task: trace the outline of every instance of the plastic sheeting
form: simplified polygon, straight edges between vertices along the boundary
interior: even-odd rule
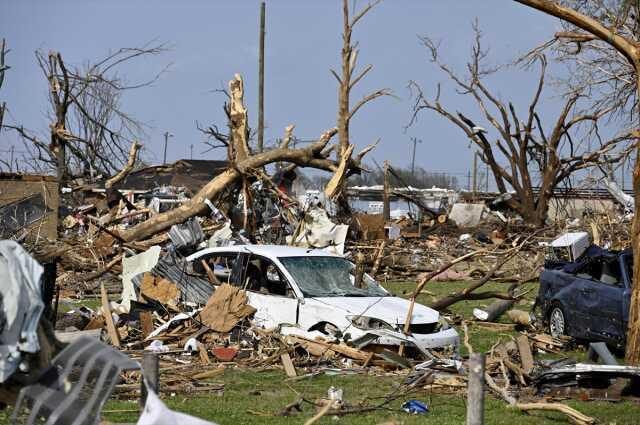
[[[41,294],[40,280],[43,270],[42,266],[25,251],[23,247],[14,241],[4,240],[0,242],[0,275],[4,277],[0,288],[0,382],[5,382],[15,371],[21,360],[21,352],[34,353],[40,350],[37,333],[38,323],[44,307]]]
[[[122,277],[123,288],[121,304],[129,311],[131,301],[137,301],[137,296],[133,281],[132,279],[138,275],[150,271],[158,262],[161,250],[160,246],[155,245],[149,248],[146,252],[129,257],[122,258],[122,268],[123,270]]]
[[[200,223],[194,218],[192,218],[184,223],[171,226],[169,233],[169,237],[174,245],[177,249],[194,247],[204,240],[205,237]]]

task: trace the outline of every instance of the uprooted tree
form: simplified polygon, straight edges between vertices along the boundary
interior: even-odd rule
[[[205,215],[210,211],[205,199],[215,203],[231,188],[240,188],[249,175],[260,174],[262,169],[271,164],[280,163],[288,163],[287,167],[291,169],[298,167],[309,167],[330,172],[336,175],[358,173],[362,171],[362,157],[373,148],[368,146],[355,156],[350,155],[348,159],[335,160],[330,158],[332,152],[336,149],[336,145],[328,144],[338,131],[335,127],[326,131],[314,142],[303,148],[289,148],[289,142],[292,136],[293,126],[288,126],[285,131],[285,136],[279,146],[272,149],[257,153],[252,152],[248,142],[248,112],[244,105],[244,87],[242,78],[237,73],[229,83],[229,100],[225,107],[229,121],[229,134],[223,136],[213,126],[206,130],[222,146],[226,147],[229,167],[204,186],[200,191],[187,202],[176,208],[155,216],[131,228],[120,233],[120,237],[127,242],[138,241],[151,237],[160,232],[197,215]],[[353,144],[347,148],[353,151]]]
[[[81,67],[69,68],[59,52],[36,52],[36,59],[48,83],[50,106],[49,141],[45,141],[34,132],[17,125],[4,125],[15,130],[21,135],[27,149],[31,155],[31,165],[43,171],[55,170],[61,188],[76,177],[94,178],[113,176],[136,160],[139,147],[136,141],[143,133],[144,126],[121,109],[121,96],[125,91],[153,84],[160,74],[145,82],[132,84],[126,82],[117,73],[118,68],[137,58],[157,54],[165,50],[162,46],[146,46],[142,48],[123,48],[94,63]]]
[[[593,0],[555,2],[548,0],[514,0],[519,3],[560,19],[570,25],[571,29],[563,34],[556,34],[556,38],[561,41],[573,43],[577,46],[575,54],[579,66],[585,63],[599,66],[612,88],[622,88],[626,82],[627,93],[630,93],[631,110],[637,111],[640,94],[640,36],[638,16],[640,5],[636,0],[609,1]],[[634,365],[640,364],[640,214],[635,214],[633,222],[634,280],[630,306],[625,360],[627,364]],[[619,72],[610,73],[608,69],[597,62],[591,62],[592,55],[585,60],[579,55],[584,50],[579,46],[591,44],[594,49],[601,49],[605,56],[623,65]],[[635,133],[636,160],[633,173],[633,182],[636,210],[640,211],[640,146],[637,142],[640,135],[640,130]],[[640,128],[637,114],[631,116],[636,129]]]
[[[489,68],[484,66],[483,61],[488,55],[481,45],[481,33],[475,23],[475,40],[470,61],[467,65],[467,75],[459,75],[441,60],[438,45],[427,37],[420,37],[432,60],[456,86],[460,95],[473,97],[480,113],[478,118],[467,113],[452,112],[440,102],[440,84],[433,100],[429,99],[416,82],[409,82],[416,95],[411,125],[423,109],[434,111],[462,130],[466,136],[479,150],[481,160],[489,167],[500,194],[515,190],[515,196],[508,202],[530,224],[540,226],[544,224],[555,188],[577,171],[607,161],[617,161],[625,153],[618,148],[620,144],[633,138],[632,133],[627,131],[604,141],[599,137],[597,122],[611,111],[610,107],[586,111],[579,109],[578,102],[584,93],[578,89],[568,96],[552,125],[545,127],[537,111],[544,88],[547,63],[545,55],[535,55],[527,60],[525,66],[539,65],[540,71],[538,81],[526,113],[522,116],[512,102],[505,103],[489,89],[486,78],[499,71],[499,67]],[[479,125],[485,122],[497,133],[497,137]]]

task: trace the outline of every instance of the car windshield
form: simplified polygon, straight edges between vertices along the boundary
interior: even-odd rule
[[[280,261],[291,275],[305,296],[309,297],[370,296],[385,296],[389,295],[381,286],[366,274],[363,279],[364,288],[354,286],[355,278],[354,274],[355,265],[343,258],[337,257],[308,256],[310,257],[279,257]]]

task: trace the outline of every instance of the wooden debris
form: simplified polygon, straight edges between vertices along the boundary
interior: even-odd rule
[[[285,372],[286,373],[288,377],[293,377],[297,376],[297,374],[289,353],[285,352],[280,356]]]
[[[516,338],[516,342],[520,356],[523,371],[527,374],[530,374],[533,369],[534,363],[533,357],[529,343],[529,338],[525,335],[520,335]]]
[[[148,311],[144,311],[140,313],[140,321],[142,336],[142,340],[146,339],[149,334],[153,331],[153,314]]]
[[[180,295],[180,291],[177,286],[177,285],[165,279],[154,276],[148,272],[144,273],[140,287],[140,291],[144,296],[157,301],[165,305],[176,306]]]
[[[200,321],[211,329],[218,332],[228,332],[241,320],[253,314],[257,309],[247,304],[247,298],[246,293],[239,288],[228,284],[224,284],[217,288],[200,314]]]
[[[104,284],[101,284],[101,294],[102,306],[104,317],[107,327],[107,329],[112,345],[119,347],[121,346],[120,337],[113,321],[112,317],[108,298],[107,293],[105,289]]]

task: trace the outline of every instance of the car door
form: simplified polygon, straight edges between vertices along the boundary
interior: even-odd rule
[[[594,314],[594,310],[598,308],[599,301],[598,294],[599,285],[597,281],[601,272],[601,262],[594,260],[586,264],[576,273],[574,281],[572,283],[572,293],[571,299],[572,303],[571,322],[569,325],[572,330],[572,336],[583,338],[591,338],[595,334],[593,329],[598,326],[598,319]]]
[[[288,281],[277,265],[266,257],[251,254],[244,266],[244,279],[242,287],[246,291],[248,298],[248,303],[257,310],[254,316],[254,320],[257,325],[266,328],[272,328],[282,324],[297,324],[298,318],[298,302]]]
[[[588,325],[587,331],[590,338],[601,340],[615,340],[623,337],[623,307],[624,283],[620,261],[616,258],[611,260],[605,259],[601,261],[600,275],[599,279],[586,279],[582,289],[582,302]]]

